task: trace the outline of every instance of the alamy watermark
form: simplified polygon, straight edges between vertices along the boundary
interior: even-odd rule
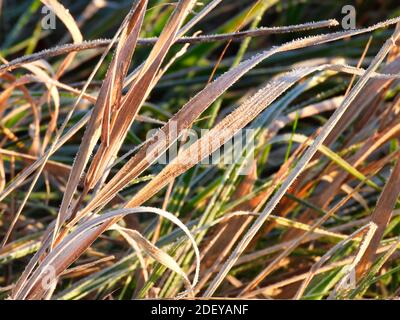
[[[341,24],[342,28],[346,30],[352,30],[356,29],[356,10],[354,6],[352,5],[346,5],[342,7],[341,12],[344,15],[342,19]]]
[[[41,12],[43,16],[41,20],[41,25],[44,30],[55,30],[56,28],[56,15],[52,9],[46,6],[43,6],[41,10]]]
[[[47,265],[43,268],[42,273],[43,275],[41,279],[41,285],[44,290],[49,291],[54,289],[57,283],[57,276],[55,268],[51,265]]]
[[[346,5],[341,8],[341,13],[343,16],[341,21],[341,25],[343,29],[347,30],[351,30],[356,28],[356,8],[352,5]],[[41,20],[41,25],[44,30],[52,30],[56,29],[56,15],[52,9],[46,6],[42,6],[41,13],[43,16]]]
[[[178,165],[193,165],[197,164],[208,165],[229,165],[236,164],[240,167],[239,174],[244,175],[248,174],[251,165],[254,158],[254,145],[255,129],[247,129],[233,130],[225,128],[220,130],[212,130],[201,129],[199,132],[193,129],[185,129],[178,132],[178,126],[176,122],[171,121],[168,134],[163,131],[157,129],[148,131],[146,138],[154,141],[151,147],[147,149],[147,158],[152,160],[151,162],[165,165],[173,161]],[[181,152],[185,152],[184,157]]]

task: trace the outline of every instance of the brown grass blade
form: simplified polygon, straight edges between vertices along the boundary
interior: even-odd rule
[[[166,139],[157,139],[157,135],[147,141],[134,157],[130,159],[116,175],[100,191],[84,210],[90,210],[109,201],[113,194],[125,187],[129,182],[140,174],[156,160],[156,154],[153,150],[161,153],[166,150],[174,141],[170,138],[171,133],[175,132],[179,132],[190,127],[193,123],[201,114],[205,110],[224,92],[246,73],[258,64],[269,57],[277,53],[293,50],[309,46],[335,41],[350,36],[372,31],[373,30],[391,24],[397,23],[400,19],[399,18],[380,23],[368,28],[352,31],[339,32],[331,34],[315,36],[303,39],[299,39],[271,49],[244,61],[235,68],[230,70],[208,85],[178,111],[160,131],[159,136],[168,138]]]
[[[293,85],[302,78],[314,72],[333,67],[330,65],[322,65],[313,67],[297,69],[269,82],[253,96],[221,121],[205,135],[182,152],[173,160],[151,181],[138,192],[126,205],[128,207],[134,207],[143,203],[169,183],[173,179],[189,169],[222,146],[227,141],[254,119],[257,115]],[[347,67],[346,66],[344,70],[349,71],[353,69]]]
[[[356,266],[356,272],[357,278],[361,277],[364,272],[369,269],[372,264],[381,240],[383,236],[385,229],[391,218],[393,209],[400,194],[400,161],[397,161],[387,182],[379,198],[376,206],[371,218],[371,222],[377,224],[377,230],[373,236],[361,259]]]
[[[128,242],[133,240],[135,242],[150,256],[155,260],[161,264],[165,266],[175,272],[183,278],[186,286],[189,293],[193,296],[193,288],[186,273],[182,269],[178,264],[170,255],[163,251],[158,248],[154,245],[142,235],[138,231],[129,229],[121,228],[116,229],[125,237]]]
[[[54,280],[70,265],[77,259],[82,251],[86,250],[99,235],[111,227],[112,222],[127,215],[135,213],[154,213],[163,217],[169,220],[183,230],[190,240],[196,255],[197,265],[195,275],[191,285],[193,287],[197,284],[200,265],[200,255],[195,241],[187,227],[177,218],[173,214],[156,208],[142,207],[131,209],[122,209],[106,213],[96,218],[89,220],[78,227],[58,244],[44,259],[40,264],[37,269],[32,272],[30,276],[25,276],[24,281],[17,284],[12,299],[40,299],[46,296],[48,289],[45,282],[46,274],[50,269],[55,277]]]
[[[109,165],[111,160],[118,152],[123,142],[128,130],[132,124],[142,105],[155,84],[153,80],[155,79],[158,73],[166,55],[170,48],[177,38],[178,32],[189,12],[194,4],[194,0],[184,0],[179,2],[174,12],[166,26],[164,28],[158,40],[135,79],[126,95],[123,99],[121,106],[115,109],[111,121],[111,129],[109,139],[110,143],[108,145],[102,141],[96,153],[85,177],[85,186],[87,190],[91,190],[105,172],[105,168]]]
[[[295,179],[297,178],[317,151],[319,146],[323,143],[326,138],[335,126],[346,110],[351,103],[360,92],[370,78],[372,73],[376,71],[380,64],[396,42],[400,38],[400,33],[397,29],[390,38],[386,42],[377,55],[371,63],[365,74],[361,77],[345,99],[342,104],[335,112],[324,126],[317,138],[315,140],[313,144],[300,159],[296,166],[282,185],[268,203],[262,214],[254,223],[233,252],[230,259],[226,263],[220,272],[206,291],[205,296],[211,296],[216,290],[238,258],[250,242],[254,236],[262,226],[266,219],[279,202]]]
[[[85,167],[89,159],[91,153],[100,136],[102,119],[103,115],[108,113],[113,106],[120,103],[120,91],[114,91],[120,89],[130,63],[130,59],[133,53],[137,40],[146,7],[147,0],[139,1],[131,10],[125,25],[127,26],[122,25],[123,29],[121,38],[107,74],[102,86],[89,122],[86,129],[67,184],[67,188],[60,207],[58,226],[65,221],[72,212],[67,212],[76,189],[78,185]],[[115,68],[121,68],[121,74],[115,79],[112,78],[116,76]]]

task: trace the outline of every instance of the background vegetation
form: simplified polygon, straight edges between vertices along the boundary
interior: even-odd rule
[[[68,1],[40,0],[0,1],[0,201],[0,298],[21,299],[113,299],[190,297],[334,299],[396,298],[400,295],[399,241],[400,145],[399,26],[400,7],[398,1],[366,1],[252,0],[234,1],[94,0]],[[253,129],[255,145],[245,149],[238,163],[230,165],[181,164],[194,153],[184,151],[166,166],[151,162],[148,150],[159,142],[147,136],[150,129],[170,130],[170,121],[177,121],[179,134],[186,128],[211,129],[210,137],[221,138],[221,129]],[[343,30],[341,8],[348,3],[355,6],[357,30]],[[43,3],[52,7],[57,15],[56,30],[42,29]],[[240,175],[243,165],[250,168],[248,175]],[[168,146],[186,141],[167,141]]]

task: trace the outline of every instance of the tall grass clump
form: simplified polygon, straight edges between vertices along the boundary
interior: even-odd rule
[[[400,291],[399,247],[400,243],[400,146],[400,8],[395,1],[386,1],[379,11],[370,2],[356,3],[356,28],[345,28],[341,1],[329,1],[316,5],[310,1],[251,0],[247,1],[181,0],[172,3],[162,0],[91,1],[26,0],[18,2],[0,1],[2,21],[0,59],[0,294],[3,299],[70,299],[231,298],[337,299],[398,298]],[[46,29],[43,19],[53,19],[54,26]]]

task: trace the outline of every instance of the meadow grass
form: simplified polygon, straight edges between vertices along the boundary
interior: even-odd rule
[[[398,299],[400,292],[399,248],[400,134],[400,8],[395,1],[385,1],[378,10],[372,1],[354,2],[356,27],[348,29],[343,22],[345,1],[292,1],[258,0],[235,1],[155,0],[94,1],[23,0],[18,2],[0,1],[0,299],[137,299],[160,298],[372,299]],[[54,17],[55,26],[47,29],[43,23]]]

